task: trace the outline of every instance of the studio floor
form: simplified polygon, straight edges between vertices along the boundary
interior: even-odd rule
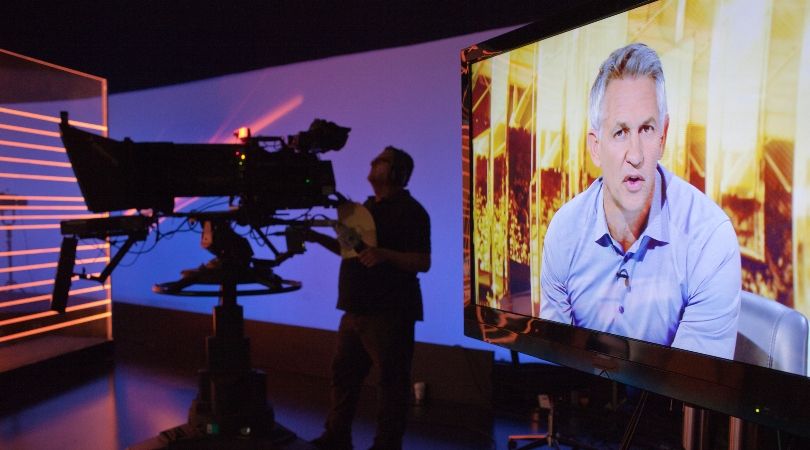
[[[196,369],[134,358],[108,351],[105,363],[99,363],[96,356],[15,374],[14,378],[0,377],[5,392],[0,400],[0,450],[115,450],[135,446],[185,422],[197,389]],[[617,393],[624,406],[610,410],[602,406],[618,398],[614,385],[607,383],[567,376],[568,372],[515,368],[508,365],[497,365],[492,374],[496,381],[491,408],[428,400],[424,405],[411,405],[404,448],[410,450],[508,450],[508,436],[545,431],[547,412],[533,407],[525,386],[538,382],[560,388],[552,396],[556,402],[567,404],[557,409],[555,426],[563,443],[560,448],[618,449],[632,408],[623,389]],[[309,449],[307,441],[319,435],[328,407],[328,382],[325,378],[268,370],[268,396],[278,422],[296,434],[298,444],[288,448]],[[632,449],[681,449],[679,403],[651,396],[633,441]],[[371,446],[374,431],[375,393],[372,387],[364,390],[354,429],[354,448],[362,450]],[[728,448],[722,425],[710,435],[702,449]],[[808,442],[783,439],[781,448],[802,448]],[[758,444],[745,448],[777,448],[775,439],[769,438],[764,447]],[[722,416],[715,424],[724,424]]]
[[[0,413],[0,448],[16,450],[92,450],[123,449],[153,437],[162,431],[184,423],[187,418],[188,408],[196,394],[196,375],[193,371],[128,360],[119,356],[103,367],[75,370],[70,368],[37,375],[39,380],[20,380],[27,390],[32,386],[37,392],[27,397],[17,391],[15,405],[6,405]],[[413,406],[410,412],[409,427],[403,448],[441,450],[506,448],[508,434],[526,433],[531,425],[530,418],[495,417],[490,411],[463,405],[427,403],[423,406]],[[328,385],[326,379],[269,371],[268,376],[268,394],[278,422],[294,432],[304,441],[319,436],[328,406]],[[374,391],[370,387],[364,393],[354,430],[354,444],[356,449],[364,449],[371,445],[374,428]]]

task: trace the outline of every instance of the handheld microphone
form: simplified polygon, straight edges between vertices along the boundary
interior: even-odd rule
[[[628,271],[624,268],[621,268],[616,274],[616,278],[623,278],[625,282],[625,286],[629,288],[630,286],[630,279]]]

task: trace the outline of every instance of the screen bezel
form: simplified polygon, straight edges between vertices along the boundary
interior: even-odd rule
[[[472,64],[529,44],[647,4],[650,0],[595,1],[587,0],[561,6],[528,25],[465,49],[461,53],[462,105],[462,146],[464,237],[464,332],[466,336],[495,344],[516,351],[705,408],[783,430],[797,435],[810,437],[810,381],[808,377],[750,364],[705,355],[602,332],[572,326],[476,304],[473,299],[471,288],[475,286],[474,253],[472,246],[473,224],[470,207],[473,203],[472,152]]]

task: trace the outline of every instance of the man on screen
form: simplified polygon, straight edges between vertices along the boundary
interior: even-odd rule
[[[589,155],[602,174],[590,187],[562,207],[553,217],[545,237],[541,275],[541,318],[730,359],[734,355],[741,290],[741,265],[738,241],[729,217],[704,194],[660,165],[669,125],[663,70],[656,52],[643,44],[636,43],[614,51],[602,65],[591,90],[589,109],[590,127],[587,138]]]

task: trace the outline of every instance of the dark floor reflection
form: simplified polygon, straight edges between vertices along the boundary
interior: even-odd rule
[[[166,368],[119,360],[113,366],[73,383],[67,383],[64,389],[47,397],[5,406],[0,417],[0,448],[13,450],[122,449],[155,436],[160,432],[185,422],[188,408],[196,393],[196,374],[192,370]],[[506,448],[507,434],[525,431],[526,421],[494,419],[488,412],[462,405],[429,405],[413,407],[405,449],[466,450]],[[325,379],[295,374],[268,373],[268,392],[278,421],[295,432],[303,439],[311,439],[320,433],[328,404],[328,383]],[[366,390],[355,428],[354,442],[357,449],[367,448],[371,444],[374,428],[374,391]],[[34,384],[53,382],[47,379],[60,374],[50,374]]]
[[[110,450],[123,449],[153,438],[161,432],[186,422],[188,409],[196,393],[196,368],[172,366],[165,361],[144,360],[119,355],[114,359],[108,351],[105,363],[98,354],[70,364],[8,376],[0,373],[0,450]],[[618,449],[638,392],[601,378],[546,364],[496,364],[492,376],[494,381],[493,408],[428,401],[425,405],[411,407],[404,447],[409,450],[506,450],[508,435],[545,431],[546,415],[537,408],[537,393],[545,392],[555,401],[555,430],[567,449],[576,444],[580,448]],[[268,371],[268,395],[279,423],[296,433],[304,441],[320,434],[328,406],[328,382],[325,378],[292,373]],[[680,449],[681,404],[652,395],[634,437],[632,449]],[[369,386],[364,391],[354,430],[354,448],[361,450],[371,446],[374,431],[375,393]],[[752,448],[775,448],[771,444],[783,443],[783,448],[807,448],[807,441],[779,435],[761,428]],[[713,418],[706,448],[728,448],[727,416]]]

